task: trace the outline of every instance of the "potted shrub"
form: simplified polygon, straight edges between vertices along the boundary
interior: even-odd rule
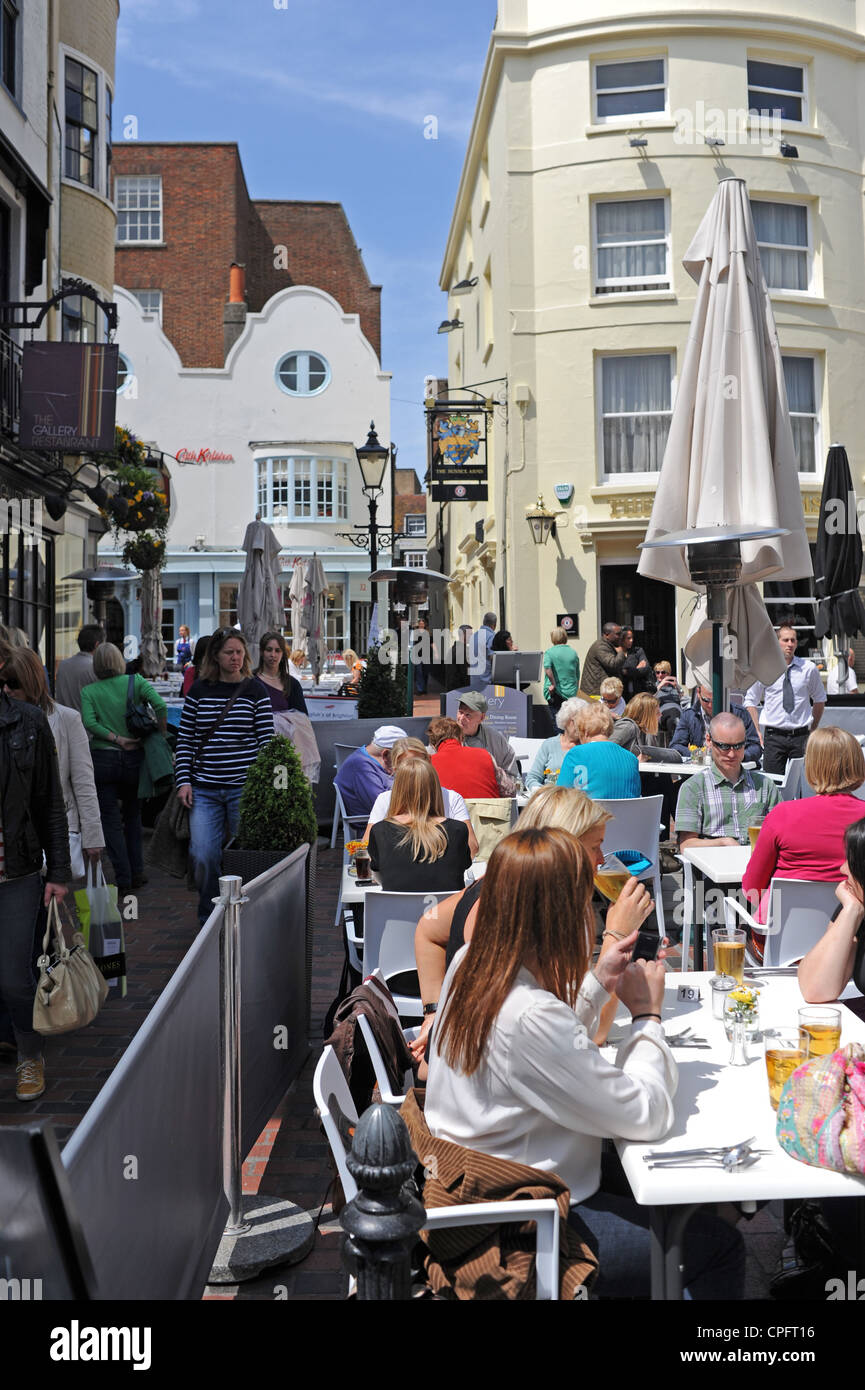
[[[398,667],[395,674],[386,655],[380,652],[380,644],[370,648],[367,654],[367,663],[361,675],[359,684],[357,718],[383,718],[404,716],[406,712],[406,685],[405,668]]]
[[[245,884],[307,843],[311,847],[306,863],[306,964],[307,1010],[309,1015],[312,954],[312,933],[318,830],[310,786],[303,773],[299,756],[288,737],[281,735],[273,738],[260,752],[248,772],[240,802],[238,833],[223,850],[223,874],[238,874]]]

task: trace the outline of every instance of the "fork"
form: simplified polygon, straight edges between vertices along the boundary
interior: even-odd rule
[[[687,1157],[721,1155],[726,1154],[736,1148],[747,1146],[754,1142],[756,1136],[752,1136],[738,1144],[734,1144],[722,1146],[706,1146],[683,1150],[670,1151],[662,1150],[645,1152],[642,1156],[643,1160],[647,1162],[657,1158],[663,1159]]]

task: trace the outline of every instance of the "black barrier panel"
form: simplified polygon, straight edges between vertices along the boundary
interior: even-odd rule
[[[104,1299],[173,1300],[200,1299],[227,1219],[228,1204],[223,1191],[221,1159],[222,1089],[220,1075],[219,1025],[220,1003],[219,946],[223,908],[217,907],[62,1153],[70,1187],[96,1273],[99,1296]]]
[[[43,1128],[37,1125],[7,1126],[0,1129],[0,1301],[87,1300],[95,1296],[95,1280],[51,1124]]]
[[[334,743],[362,746],[371,742],[374,731],[383,724],[393,724],[404,730],[406,734],[419,738],[425,742],[427,729],[434,716],[422,716],[402,717],[396,716],[392,718],[379,717],[362,719],[314,722],[313,727],[321,758],[319,781],[314,790],[315,811],[319,824],[332,823],[335,801],[333,787],[335,756]]]
[[[241,995],[242,1153],[248,1153],[282,1096],[304,1064],[308,1053],[306,974],[306,909],[305,864],[309,846],[305,846],[244,887],[248,900],[240,909]]]

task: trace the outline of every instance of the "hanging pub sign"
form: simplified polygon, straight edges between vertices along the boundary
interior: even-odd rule
[[[23,345],[20,444],[24,448],[69,452],[113,450],[115,441],[115,423],[119,349],[116,345],[60,342],[28,342]]]
[[[441,502],[486,500],[488,496],[487,481],[487,409],[474,403],[452,403],[439,405],[427,411],[429,459],[429,492],[432,501]]]

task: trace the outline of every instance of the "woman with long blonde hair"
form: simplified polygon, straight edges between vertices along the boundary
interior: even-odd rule
[[[473,858],[478,850],[478,843],[470,822],[469,813],[463,797],[447,788],[441,787],[445,817],[466,822],[468,832],[469,848]],[[391,751],[391,766],[395,774],[399,765],[404,759],[417,758],[430,763],[430,756],[427,746],[419,739],[409,735],[396,740]],[[389,813],[392,794],[392,786],[378,794],[373,804],[363,838],[368,840],[373,825],[385,819]]]
[[[466,823],[446,817],[439,780],[431,764],[423,759],[408,757],[396,770],[387,819],[372,826],[369,841],[371,863],[385,889],[389,891],[440,892],[461,887],[471,860]]]
[[[570,1189],[570,1222],[600,1256],[600,1274],[595,1290],[602,1296],[635,1297],[648,1293],[651,1246],[648,1210],[629,1198],[600,1191],[602,1137],[647,1141],[663,1138],[673,1122],[677,1072],[662,1027],[665,973],[662,962],[630,961],[637,930],[651,905],[647,893],[632,879],[607,917],[621,939],[616,950],[590,970],[591,939],[587,924],[593,869],[591,857],[572,835],[560,829],[517,829],[496,847],[483,882],[473,941],[456,955],[446,977],[433,1034],[424,1116],[432,1136],[498,1158],[556,1173]],[[693,1218],[684,1240],[684,1281],[692,1298],[740,1298],[744,1269],[741,1236],[713,1214]],[[590,1040],[600,1009],[611,993],[616,992],[632,1017],[614,1064]]]
[[[418,1062],[423,1058],[433,1022],[433,1007],[437,1004],[447,969],[459,949],[472,938],[483,879],[478,879],[474,884],[424,914],[419,921],[415,937],[415,949],[422,1001],[430,1009],[418,1038],[411,1045],[413,1054]],[[552,785],[535,791],[519,818],[519,829],[552,828],[563,829],[582,844],[595,868],[603,862],[601,847],[610,814],[579,789]]]

